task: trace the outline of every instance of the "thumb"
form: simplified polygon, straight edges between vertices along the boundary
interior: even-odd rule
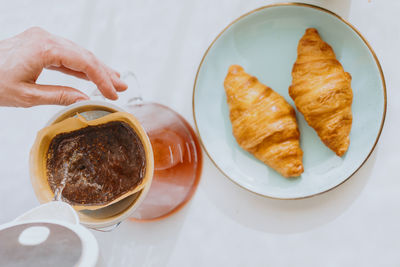
[[[78,101],[87,100],[90,98],[87,95],[77,89],[65,86],[52,85],[48,85],[32,84],[29,89],[33,91],[31,95],[36,96],[30,101],[32,101],[31,105],[69,105],[74,103]]]

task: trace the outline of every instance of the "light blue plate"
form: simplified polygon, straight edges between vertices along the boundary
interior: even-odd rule
[[[355,173],[366,160],[374,148],[381,132],[386,112],[386,92],[384,78],[378,61],[372,49],[355,28],[331,12],[317,7],[303,4],[282,4],[260,8],[241,17],[228,26],[215,40],[205,54],[199,68],[194,87],[193,100],[194,115],[197,128],[204,148],[217,167],[228,177],[241,186],[255,193],[270,197],[284,199],[294,199],[312,196],[329,190],[341,184]],[[344,69],[352,75],[352,86],[354,97],[352,108],[353,112],[353,123],[350,137],[351,143],[348,152],[341,158],[337,156],[322,143],[313,129],[307,125],[302,115],[297,112],[298,121],[301,133],[301,146],[304,152],[303,162],[305,171],[300,178],[286,179],[239,147],[233,136],[223,84],[228,68],[232,64],[240,64],[248,72],[283,96],[290,104],[294,105],[288,94],[288,88],[291,83],[291,71],[297,55],[297,43],[309,26],[317,28],[322,38],[332,46]]]

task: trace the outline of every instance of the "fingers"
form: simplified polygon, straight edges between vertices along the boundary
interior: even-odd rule
[[[116,90],[119,92],[125,91],[128,87],[129,86],[118,77],[120,76],[117,76],[117,74],[112,74],[114,75],[111,75],[112,82]],[[119,75],[119,72],[118,74]]]
[[[105,68],[111,77],[113,84],[116,90],[119,92],[125,91],[128,87],[128,85],[120,79],[120,73],[111,68],[106,65],[102,63],[104,68]]]
[[[115,101],[118,97],[116,92],[126,90],[127,86],[119,77],[119,73],[106,66],[101,62],[90,52],[65,39],[57,37],[55,41],[45,49],[43,58],[44,62],[44,67],[56,69],[64,72],[73,71],[68,73],[78,77],[78,76],[85,77],[78,73],[83,73],[87,78],[96,84],[100,92],[106,97]]]
[[[25,106],[46,105],[69,105],[79,101],[88,100],[89,98],[87,95],[76,89],[70,87],[62,86],[46,85],[32,84],[28,84],[27,88],[29,91],[29,95],[30,97],[25,105]]]
[[[103,64],[103,66],[107,69],[108,73],[113,74],[115,74],[119,79],[120,77],[120,73],[116,71],[110,67],[106,66],[108,65]]]
[[[85,73],[89,80],[93,81],[97,86],[100,92],[106,97],[113,100],[117,99],[116,90],[111,80],[111,77],[101,65],[95,57],[87,53],[80,51],[82,49],[77,49],[73,47],[65,46],[57,46],[50,49],[46,54],[47,54],[45,58],[47,66],[46,67],[54,65],[59,67],[63,66],[74,71],[79,72]]]
[[[127,84],[120,79],[120,74],[117,72],[104,65],[106,67],[107,71],[111,78],[113,85],[117,92],[121,92],[126,90],[128,86],[127,85]],[[72,70],[67,68],[63,66],[58,67],[54,66],[50,66],[46,69],[52,70],[59,71],[68,75],[71,75],[82,79],[89,80],[85,73]]]
[[[68,75],[71,75],[81,79],[89,80],[85,73],[72,70],[67,68],[63,66],[58,67],[52,66],[50,66],[46,69],[58,71],[64,73]]]

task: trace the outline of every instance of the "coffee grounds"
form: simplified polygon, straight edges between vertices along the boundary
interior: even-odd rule
[[[110,202],[139,185],[144,178],[146,161],[144,147],[135,131],[126,122],[114,121],[109,123],[93,126],[89,126],[72,132],[64,133],[55,136],[51,142],[49,148],[47,155],[47,167],[48,181],[53,192],[59,187],[64,177],[67,176],[65,186],[62,192],[61,199],[71,204],[98,205],[103,205]]]

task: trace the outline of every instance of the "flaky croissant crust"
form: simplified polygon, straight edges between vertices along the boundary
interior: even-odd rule
[[[352,116],[351,107],[353,95],[351,87],[351,75],[345,71],[339,61],[337,60],[334,52],[330,45],[323,41],[320,37],[317,30],[313,28],[308,28],[299,42],[297,50],[298,56],[292,70],[292,84],[289,88],[289,94],[294,101],[297,108],[303,115],[308,124],[315,130],[325,145],[335,152],[338,156],[342,156],[348,149],[350,142],[349,134],[350,134],[352,122]]]
[[[257,78],[246,73],[242,67],[237,65],[232,65],[229,69],[224,84],[225,89],[230,112],[230,119],[232,124],[233,134],[240,146],[251,153],[256,157],[286,177],[294,177],[298,176],[303,172],[302,157],[303,153],[300,147],[299,141],[300,135],[298,128],[294,109],[288,104],[284,98],[270,88],[259,82]]]

